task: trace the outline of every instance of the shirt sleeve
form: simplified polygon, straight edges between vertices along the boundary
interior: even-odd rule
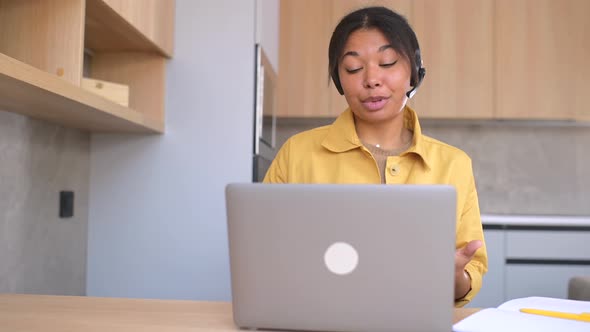
[[[472,170],[471,161],[469,161],[469,170],[470,178],[467,187],[467,196],[465,200],[465,204],[458,225],[456,237],[456,247],[459,248],[464,246],[472,240],[481,240],[483,245],[477,250],[475,255],[471,262],[466,266],[465,270],[469,275],[471,279],[471,290],[462,298],[455,301],[455,306],[462,307],[471,301],[480,290],[482,286],[482,278],[488,269],[488,263],[486,246],[484,238],[483,231],[476,188]]]
[[[290,142],[289,138],[284,144],[279,151],[270,166],[263,180],[263,183],[288,183],[288,165]]]

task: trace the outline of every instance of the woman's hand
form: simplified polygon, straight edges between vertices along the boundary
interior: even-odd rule
[[[465,270],[466,265],[472,260],[476,252],[482,245],[482,240],[473,240],[463,247],[456,250],[455,257],[455,300],[463,298],[471,289],[471,278]]]

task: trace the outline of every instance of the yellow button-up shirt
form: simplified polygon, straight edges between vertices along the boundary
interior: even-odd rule
[[[264,179],[265,183],[354,183],[377,184],[382,183],[378,167],[372,155],[362,144],[356,133],[353,115],[348,108],[332,124],[300,133],[287,140],[272,163]],[[413,141],[411,147],[399,156],[388,157],[385,171],[386,184],[447,184],[455,187],[457,196],[456,247],[461,247],[473,240],[484,240],[478,201],[472,168],[471,159],[461,150],[422,134],[416,113],[406,105],[404,112],[404,126],[413,132]],[[468,303],[480,290],[482,283],[482,276],[487,270],[487,255],[484,241],[484,246],[477,251],[473,260],[467,265],[466,270],[471,278],[471,289],[467,295],[454,303],[458,307]]]

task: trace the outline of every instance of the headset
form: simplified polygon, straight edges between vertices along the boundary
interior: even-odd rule
[[[407,92],[406,95],[409,99],[411,99],[417,91],[417,89],[422,82],[424,78],[426,73],[426,69],[423,66],[420,50],[421,49],[417,48],[415,54],[415,58],[417,69],[417,76],[418,74],[417,80],[410,91]]]
[[[426,72],[426,68],[424,68],[421,56],[420,50],[421,49],[417,48],[415,54],[415,59],[417,68],[417,75],[418,77],[414,80],[410,80],[416,82],[411,82],[412,86],[413,86],[411,90],[406,93],[406,96],[411,99],[417,91],[417,89],[422,82],[425,76]],[[344,95],[344,92],[340,82],[339,76],[337,72],[337,67],[333,72],[332,78],[335,85],[340,95]]]

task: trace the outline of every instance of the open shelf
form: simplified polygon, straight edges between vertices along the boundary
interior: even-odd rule
[[[174,8],[170,0],[158,1],[147,1],[143,4],[130,6],[125,1],[115,0],[86,0],[85,37],[85,47],[97,52],[137,52],[156,53],[168,58],[172,57],[172,34],[174,15]]]
[[[165,96],[166,60],[172,56],[175,0],[18,0],[0,0],[0,110],[18,113],[64,126],[100,132],[163,133],[165,117]],[[105,98],[116,99],[116,90],[99,90],[98,85],[94,88],[82,85],[83,77],[99,80],[105,84],[116,83],[125,86],[124,106]],[[90,56],[84,56],[87,49]]]
[[[163,122],[152,119],[137,111],[120,105],[85,90],[55,75],[36,68],[0,53],[0,109],[25,115],[61,125],[98,132],[162,133],[164,129]]]

